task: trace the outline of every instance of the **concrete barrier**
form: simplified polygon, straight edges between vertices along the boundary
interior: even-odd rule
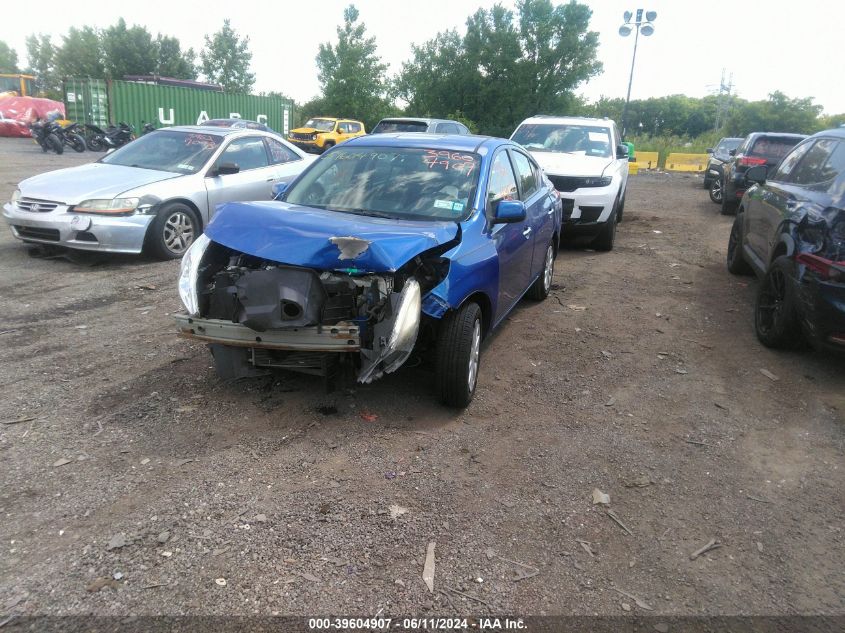
[[[657,169],[659,156],[658,152],[654,152],[636,151],[634,156],[638,169]]]
[[[675,153],[671,153],[666,157],[665,168],[668,171],[693,172],[703,172],[706,168],[708,160],[708,154],[697,154]]]

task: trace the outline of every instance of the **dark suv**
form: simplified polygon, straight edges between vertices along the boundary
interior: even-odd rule
[[[755,305],[755,330],[760,341],[770,347],[792,347],[804,337],[817,347],[845,351],[845,128],[818,133],[799,144],[773,169],[760,165],[749,168],[743,176],[750,186],[739,206],[728,244],[727,265],[730,273],[739,274],[754,271],[761,279]]]
[[[708,161],[707,167],[704,173],[703,186],[710,191],[710,197],[713,202],[717,203],[721,203],[722,179],[722,165],[730,159],[730,151],[737,149],[744,139],[735,137],[727,137],[721,139],[714,148],[709,148],[705,151],[710,155]]]
[[[737,149],[729,152],[730,158],[723,166],[721,209],[722,215],[731,215],[735,213],[737,206],[747,187],[745,173],[751,166],[764,165],[772,169],[797,143],[808,137],[804,135],[781,133],[761,133],[757,132],[748,135]]]

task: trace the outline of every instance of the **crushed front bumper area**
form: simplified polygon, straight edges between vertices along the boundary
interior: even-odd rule
[[[360,330],[356,324],[343,322],[330,326],[317,326],[272,330],[257,332],[243,325],[223,320],[192,317],[185,314],[176,314],[175,318],[180,336],[208,343],[247,348],[307,352],[332,352],[336,353],[351,352],[355,353],[360,352]]]

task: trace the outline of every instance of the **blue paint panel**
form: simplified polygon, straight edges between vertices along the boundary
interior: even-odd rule
[[[407,221],[371,217],[311,208],[274,201],[230,204],[221,205],[205,232],[211,240],[238,251],[276,262],[325,270],[355,269],[368,272],[394,272],[418,254],[453,240],[459,232],[458,224],[449,221],[433,222]],[[340,249],[330,239],[336,237],[356,237],[371,242],[368,249],[354,259],[340,259]]]

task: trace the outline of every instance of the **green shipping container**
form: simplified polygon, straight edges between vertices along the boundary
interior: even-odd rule
[[[92,79],[74,79],[70,78],[63,81],[63,93],[66,110],[66,118],[73,121],[105,127],[109,121],[107,85],[104,80]]]
[[[124,121],[133,125],[139,134],[145,122],[151,122],[157,127],[176,125],[196,125],[210,119],[221,118],[240,118],[261,122],[286,136],[292,124],[292,107],[289,102],[273,97],[217,92],[198,89],[122,81],[110,81],[109,86],[109,111],[112,122]]]

